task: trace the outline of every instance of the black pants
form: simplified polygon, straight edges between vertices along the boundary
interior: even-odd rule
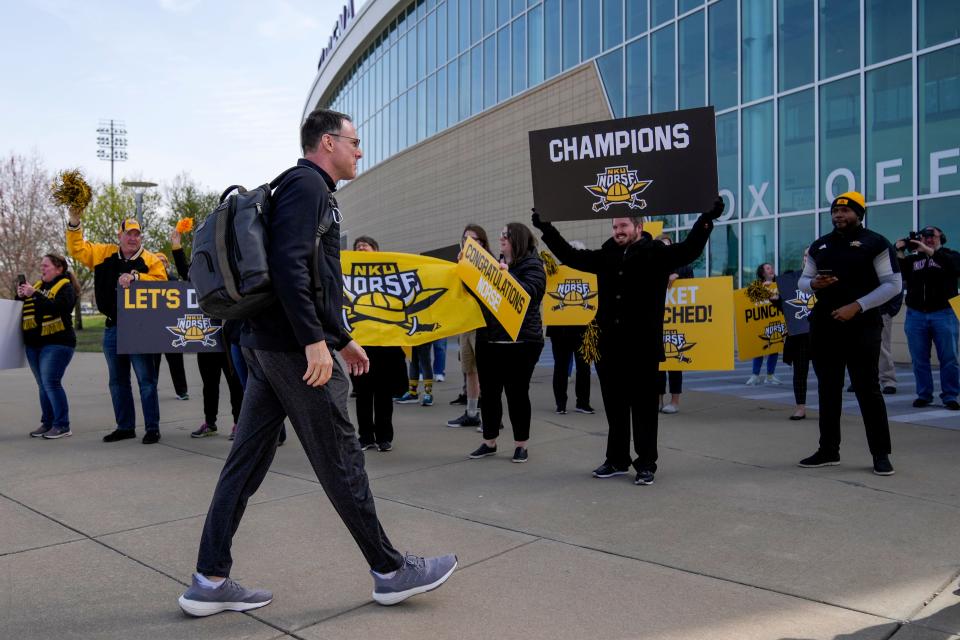
[[[314,389],[301,380],[307,366],[305,354],[244,350],[249,372],[245,399],[236,437],[220,476],[205,523],[199,549],[197,571],[207,576],[228,576],[232,567],[231,544],[249,499],[257,490],[267,473],[277,448],[279,431],[285,417],[289,417],[324,491],[355,540],[372,570],[383,573],[393,571],[401,566],[403,558],[390,543],[379,522],[364,466],[364,457],[347,414],[348,381],[338,361],[334,358],[333,374],[326,385]]]
[[[503,414],[502,394],[506,395],[508,411],[515,441],[522,442],[529,440],[532,409],[529,396],[530,380],[543,347],[543,342],[492,343],[477,339],[476,358],[481,390],[480,408],[483,419],[483,438],[491,441],[498,437]]]
[[[793,370],[793,387],[796,405],[805,405],[807,397],[807,382],[810,360],[810,334],[791,335],[787,336],[784,351],[784,362],[790,365]]]
[[[669,393],[679,395],[682,393],[682,371],[657,371],[657,382],[659,395],[663,395],[667,393],[668,377],[669,379]]]
[[[577,407],[587,407],[590,403],[590,365],[584,361],[583,356],[578,352],[582,342],[582,330],[578,335],[551,335],[551,348],[554,361],[554,366],[552,382],[556,405],[564,409],[567,405],[568,370],[570,358],[574,357],[576,372],[575,386],[576,402]]]
[[[637,471],[648,470],[654,473],[657,469],[657,440],[659,404],[657,378],[659,362],[626,347],[626,341],[611,340],[606,344],[601,336],[600,357],[596,364],[609,429],[606,452],[606,462],[620,469],[627,469],[631,463],[630,443],[632,430],[634,447],[637,457],[632,463]]]
[[[173,386],[177,395],[182,396],[188,394],[188,387],[185,373],[183,355],[182,353],[168,353],[164,354],[155,354],[155,364],[157,372],[157,377],[159,381],[160,366],[164,355],[167,361]]]
[[[240,382],[238,377],[229,362],[229,354],[221,352],[197,353],[197,360],[203,386],[204,421],[213,427],[216,423],[219,410],[220,378],[222,372],[228,384],[230,395],[231,411],[235,424],[239,421],[244,393],[244,389]]]
[[[820,449],[829,454],[838,454],[841,440],[840,421],[844,381],[844,369],[848,370],[864,422],[870,452],[874,455],[886,455],[892,452],[886,408],[879,384],[878,370],[882,325],[879,315],[869,314],[860,316],[846,323],[820,318],[811,323],[811,352],[814,369],[818,379],[819,405]]]
[[[365,347],[370,361],[370,368],[368,373],[351,378],[356,396],[356,414],[358,435],[361,444],[392,442],[394,438],[394,428],[392,422],[394,406],[393,398],[405,390],[407,383],[404,353],[400,347],[373,347]]]

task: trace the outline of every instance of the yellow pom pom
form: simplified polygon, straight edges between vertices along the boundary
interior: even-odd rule
[[[750,301],[756,304],[762,303],[768,301],[773,297],[774,293],[771,289],[765,286],[763,282],[759,280],[756,280],[747,287],[746,294]]]
[[[589,364],[597,362],[600,358],[598,347],[599,339],[599,329],[594,319],[586,328],[581,346],[579,347],[578,351],[582,356],[585,362]]]
[[[539,255],[544,265],[544,269],[547,275],[554,275],[558,270],[558,266],[554,257],[548,251],[541,251]]]
[[[176,231],[180,234],[190,232],[193,228],[193,218],[187,217],[179,220],[176,225]]]
[[[69,207],[81,211],[86,208],[92,197],[92,192],[90,187],[84,179],[79,170],[67,170],[59,173],[51,186],[51,193],[52,199],[55,204]]]

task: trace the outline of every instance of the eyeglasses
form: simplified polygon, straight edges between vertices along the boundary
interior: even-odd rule
[[[349,140],[354,148],[355,149],[359,149],[360,145],[360,139],[333,133],[328,133],[328,135]]]
[[[500,236],[501,239],[509,239],[510,235],[509,231],[501,231]]]

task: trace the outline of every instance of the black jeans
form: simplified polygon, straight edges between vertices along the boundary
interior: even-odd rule
[[[244,388],[229,361],[229,354],[225,352],[202,352],[197,354],[197,360],[203,386],[204,421],[208,424],[215,427],[219,410],[220,381],[221,371],[226,379],[229,388],[231,408],[234,424],[239,421],[244,393]]]
[[[869,314],[845,323],[820,318],[811,323],[810,337],[812,362],[818,379],[820,448],[824,453],[838,455],[841,440],[840,421],[844,383],[844,369],[848,370],[864,422],[870,452],[874,455],[886,455],[892,452],[886,408],[879,384],[878,370],[882,325],[879,315]]]
[[[576,406],[581,407],[587,407],[590,403],[590,365],[584,361],[583,357],[578,351],[582,341],[582,332],[579,332],[580,337],[567,335],[550,335],[551,347],[554,363],[553,377],[552,382],[556,405],[565,409],[567,405],[568,368],[571,356],[575,361],[576,375],[575,384]]]
[[[157,372],[157,377],[159,381],[160,367],[164,356],[166,358],[172,382],[175,392],[179,396],[188,394],[188,386],[185,373],[184,362],[182,353],[167,353],[154,355]]]
[[[532,409],[529,394],[529,383],[543,347],[541,342],[492,343],[477,339],[476,358],[481,390],[480,407],[483,425],[483,438],[491,441],[498,437],[503,415],[502,394],[506,394],[507,406],[515,441],[523,442],[529,440]]]
[[[667,372],[658,370],[657,377],[657,383],[659,395],[665,395],[667,391],[668,381],[669,378],[669,393],[679,395],[682,393],[682,371],[671,371]]]
[[[789,363],[793,370],[793,387],[796,404],[805,406],[807,397],[807,383],[810,361],[810,334],[791,335],[786,337],[785,352],[789,349],[791,357]]]
[[[637,471],[648,470],[656,473],[658,454],[657,446],[659,405],[657,378],[659,362],[642,356],[634,350],[625,348],[625,342],[612,340],[605,345],[601,337],[600,357],[596,364],[609,429],[606,452],[606,462],[620,469],[627,469],[631,465],[630,443],[632,422],[633,446],[638,458],[632,462]]]
[[[365,348],[370,361],[370,368],[367,374],[351,377],[356,398],[356,416],[358,433],[361,444],[392,442],[394,438],[394,428],[392,422],[395,396],[403,393],[407,386],[405,357],[401,347],[370,346]]]
[[[391,545],[378,520],[364,465],[364,457],[347,413],[348,380],[338,361],[334,358],[333,374],[326,385],[314,389],[301,380],[307,366],[304,353],[256,351],[244,348],[244,355],[249,367],[246,395],[235,440],[222,470],[205,523],[199,549],[197,571],[207,576],[229,576],[232,564],[230,548],[247,503],[265,478],[278,446],[278,436],[284,417],[289,417],[324,491],[355,540],[372,570],[383,573],[397,570],[403,562],[402,555]]]

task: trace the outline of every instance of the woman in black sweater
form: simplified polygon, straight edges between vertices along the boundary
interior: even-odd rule
[[[68,265],[64,257],[56,254],[46,254],[41,261],[41,279],[32,285],[22,282],[17,286],[17,298],[24,301],[22,327],[27,360],[39,387],[39,396],[41,408],[41,426],[30,433],[30,437],[42,437],[46,439],[56,439],[71,435],[68,400],[61,381],[67,367],[73,356],[76,344],[76,337],[72,324],[72,316],[79,287],[74,275],[68,271]]]

